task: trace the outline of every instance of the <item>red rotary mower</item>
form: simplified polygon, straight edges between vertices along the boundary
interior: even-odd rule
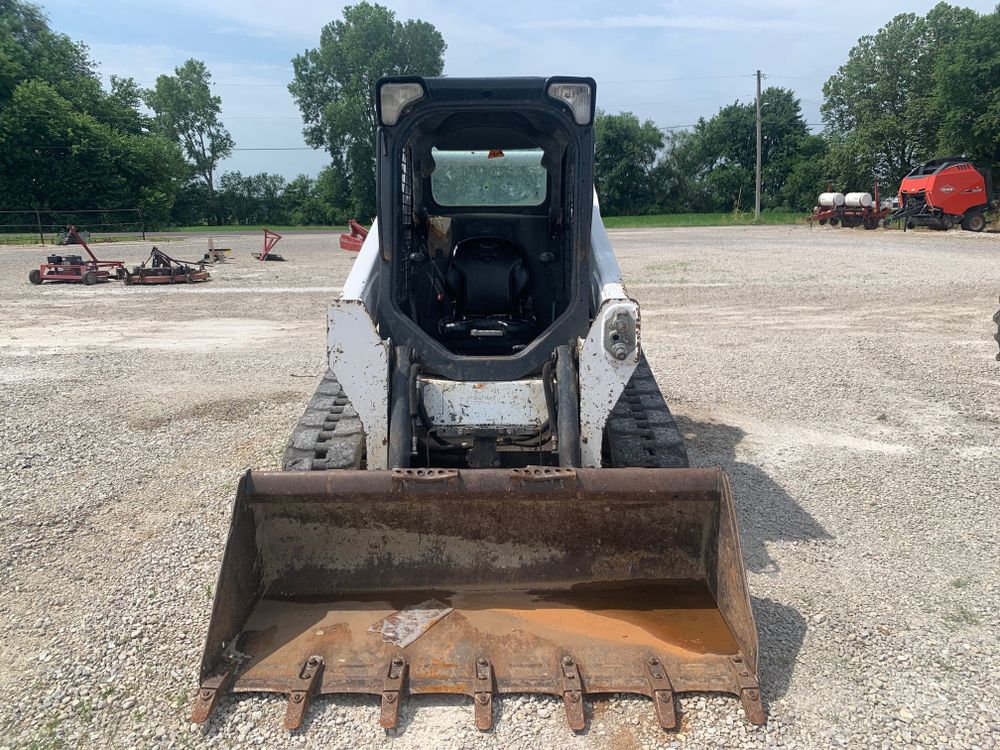
[[[80,255],[49,255],[46,262],[37,269],[30,270],[28,278],[31,283],[37,285],[47,282],[58,282],[81,283],[85,285],[91,285],[114,278],[119,280],[125,277],[124,261],[99,260],[78,232],[75,226],[69,225],[66,232],[89,254],[90,260],[86,260]]]

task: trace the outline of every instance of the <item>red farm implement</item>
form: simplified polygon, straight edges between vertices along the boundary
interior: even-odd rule
[[[993,189],[990,170],[978,168],[967,160],[954,155],[933,160],[912,170],[901,182],[898,198],[899,208],[889,217],[889,221],[902,221],[904,230],[924,225],[931,229],[947,230],[958,224],[966,231],[981,232],[986,228],[986,213],[993,204],[991,200]]]
[[[286,260],[281,255],[271,252],[275,245],[282,239],[282,235],[264,228],[264,241],[263,248],[261,253],[253,253],[252,256],[259,261],[282,261]]]
[[[359,252],[364,242],[368,235],[368,230],[353,219],[350,219],[348,223],[350,229],[350,233],[341,234],[339,240],[342,249],[354,252]]]
[[[131,272],[126,271],[124,279],[126,285],[147,284],[166,284],[203,282],[209,280],[209,273],[205,268],[204,261],[192,262],[176,260],[167,255],[154,246],[148,259],[139,266],[135,266]]]
[[[841,226],[847,228],[863,227],[867,230],[875,230],[889,215],[891,210],[889,205],[883,206],[879,198],[878,185],[876,181],[874,188],[874,196],[866,192],[841,193],[837,192],[820,193],[814,212],[806,219],[811,223],[815,220],[821,225]]]
[[[36,285],[49,282],[81,283],[85,285],[93,285],[100,281],[124,278],[125,270],[123,261],[100,260],[96,257],[75,227],[70,225],[67,229],[67,234],[74,239],[75,243],[83,247],[90,259],[86,260],[80,255],[48,255],[47,262],[29,272],[29,281]]]

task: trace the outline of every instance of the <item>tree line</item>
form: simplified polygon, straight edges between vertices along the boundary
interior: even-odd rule
[[[142,209],[148,226],[215,224],[343,224],[349,216],[366,220],[374,214],[375,113],[372,88],[379,76],[395,74],[441,75],[447,44],[434,26],[421,20],[399,21],[391,10],[365,1],[345,8],[341,17],[322,28],[318,46],[295,57],[289,90],[303,115],[305,143],[328,152],[331,161],[316,177],[217,172],[236,145],[221,120],[221,98],[213,94],[211,73],[202,61],[189,60],[145,90],[133,79],[114,76],[105,90],[85,46],[50,28],[42,9],[23,0],[0,0],[0,206],[6,210],[135,207]],[[765,209],[807,210],[826,188],[868,190],[876,178],[888,194],[916,163],[944,154],[962,154],[985,166],[1000,165],[1000,7],[987,14],[941,2],[925,15],[899,14],[875,33],[861,37],[845,62],[823,85],[822,132],[812,133],[793,90],[768,86],[762,93],[762,204]],[[595,125],[595,176],[605,215],[748,210],[754,205],[755,103],[736,101],[690,128],[664,129],[629,112],[599,113]]]

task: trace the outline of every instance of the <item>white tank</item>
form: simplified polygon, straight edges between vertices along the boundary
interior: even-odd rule
[[[847,193],[844,197],[844,201],[847,206],[854,207],[870,207],[873,202],[872,194],[865,192],[853,192],[851,193]]]
[[[836,207],[843,206],[845,202],[845,195],[842,193],[827,192],[819,194],[818,198],[818,202],[820,206],[827,207]]]

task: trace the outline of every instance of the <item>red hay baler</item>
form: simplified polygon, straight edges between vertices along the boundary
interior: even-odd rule
[[[950,156],[932,160],[910,172],[901,182],[898,198],[899,208],[889,217],[889,221],[902,221],[904,229],[922,226],[940,230],[950,229],[957,224],[967,231],[982,232],[986,225],[985,213],[989,209],[992,195],[991,173],[986,169],[979,169],[972,163],[960,157]]]

